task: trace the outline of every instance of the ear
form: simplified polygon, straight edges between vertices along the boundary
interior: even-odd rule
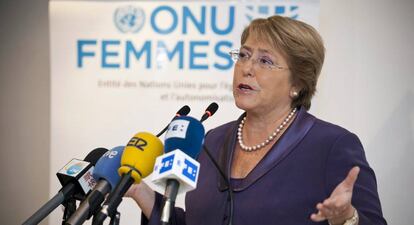
[[[298,89],[294,86],[292,86],[292,87],[289,94],[292,99],[294,99],[298,97],[299,93]]]

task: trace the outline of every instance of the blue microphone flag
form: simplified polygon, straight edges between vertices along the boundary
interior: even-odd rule
[[[121,159],[125,146],[118,146],[105,153],[98,161],[96,164],[93,174],[93,176],[97,182],[100,179],[104,179],[110,183],[112,189],[116,186],[120,179],[120,177],[118,173],[118,168],[120,167]]]
[[[170,124],[167,132],[165,138],[165,142],[164,149],[165,153],[167,153],[174,150],[179,149],[192,158],[196,159],[201,151],[204,140],[205,131],[203,126],[200,121],[192,117],[186,116],[180,116],[182,117],[175,118]]]

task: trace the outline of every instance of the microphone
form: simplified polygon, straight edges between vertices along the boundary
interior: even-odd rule
[[[184,116],[188,115],[188,114],[190,111],[191,110],[189,106],[187,105],[184,106],[178,110],[174,118],[172,119],[178,118],[176,117]],[[164,129],[160,131],[157,135],[157,137],[159,137],[168,129],[168,125],[170,124],[167,124],[164,128]]]
[[[61,188],[55,196],[46,203],[37,211],[22,224],[25,225],[30,225],[39,223],[57,207],[61,204],[71,199],[77,198],[79,199],[85,196],[95,185],[95,181],[92,176],[92,173],[94,166],[100,157],[109,150],[103,148],[96,148],[87,155],[83,161],[81,160],[73,159],[60,170],[57,174],[57,176],[63,187]]]
[[[212,155],[206,145],[201,146],[203,147],[204,151],[215,167],[219,173],[219,174],[223,179],[228,187],[228,198],[230,203],[229,212],[229,216],[228,225],[232,225],[233,223],[234,206],[233,191],[230,182],[229,178],[226,176],[224,172],[220,167],[217,162]],[[218,107],[217,103],[214,103],[214,102],[209,105],[205,111],[205,114],[202,116],[201,121],[202,122],[209,118],[210,117],[217,111]]]
[[[118,146],[105,153],[97,162],[93,174],[93,178],[98,182],[93,190],[87,197],[79,206],[77,210],[69,219],[65,224],[68,225],[78,225],[82,224],[92,216],[97,210],[101,204],[104,200],[106,195],[114,188],[119,181],[120,177],[117,171],[121,164],[121,157],[124,150],[124,146]]]
[[[165,189],[161,219],[161,224],[168,224],[171,212],[174,206],[177,194],[189,191],[196,188],[199,172],[200,165],[195,159],[199,156],[204,139],[204,127],[197,119],[186,116],[181,116],[181,117],[174,119],[170,124],[165,137],[165,154],[157,158],[152,177],[152,182],[159,188]]]
[[[217,103],[214,102],[212,103],[206,108],[205,112],[201,118],[200,121],[201,123],[213,115],[214,115],[218,108],[219,107]]]
[[[113,217],[117,208],[121,202],[124,195],[133,183],[139,184],[141,180],[150,174],[154,165],[156,157],[163,153],[163,145],[159,138],[147,132],[139,132],[132,138],[130,140],[125,148],[121,158],[121,165],[118,172],[121,177],[114,190],[108,197],[103,205],[93,219],[93,224],[102,224],[103,222],[108,216]]]

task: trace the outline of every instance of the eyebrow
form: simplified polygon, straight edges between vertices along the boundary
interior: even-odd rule
[[[275,54],[270,51],[266,49],[259,48],[258,51],[261,53],[267,53],[271,55],[276,58],[278,58]],[[240,48],[242,49],[243,48],[249,50],[247,51],[252,51],[252,48],[248,46],[244,45]]]

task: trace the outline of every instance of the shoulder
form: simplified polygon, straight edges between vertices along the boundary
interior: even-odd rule
[[[315,121],[313,126],[311,130],[311,135],[313,136],[317,136],[326,140],[334,141],[338,141],[345,138],[346,137],[350,137],[358,139],[358,137],[353,133],[347,129],[338,125],[334,124],[318,118],[315,118]]]
[[[205,149],[206,150],[201,152],[199,161],[200,160],[205,159],[206,155],[204,154],[206,151],[210,153],[207,154],[212,156],[217,158],[220,151],[223,147],[225,143],[231,141],[232,137],[234,136],[235,128],[237,124],[237,121],[232,121],[227,123],[226,123],[210,130],[206,133],[203,145]]]
[[[232,141],[236,134],[234,133],[238,130],[236,129],[237,125],[237,120],[236,120],[224,124],[210,130],[206,133],[205,137],[204,144],[206,148],[210,149],[212,153],[217,152],[222,148],[225,143],[229,143]]]
[[[304,142],[306,146],[310,146],[322,148],[329,151],[333,148],[337,148],[343,146],[353,146],[353,148],[362,148],[362,145],[358,137],[353,133],[347,129],[338,125],[331,123],[315,117],[312,115],[306,112],[302,117],[303,121],[310,117],[313,121],[312,127],[309,130],[304,138]]]
[[[217,143],[217,141],[219,141],[225,138],[225,135],[226,137],[228,133],[232,133],[234,130],[237,123],[237,121],[235,120],[230,122],[229,122],[219,126],[210,130],[206,133],[205,140],[206,144],[213,143]]]
[[[338,125],[331,123],[325,121],[320,119],[316,119],[313,129],[314,129],[313,133],[321,139],[329,142],[329,145],[330,157],[340,158],[340,161],[345,161],[348,159],[354,159],[359,158],[365,160],[365,154],[362,143],[357,135],[350,131]]]

